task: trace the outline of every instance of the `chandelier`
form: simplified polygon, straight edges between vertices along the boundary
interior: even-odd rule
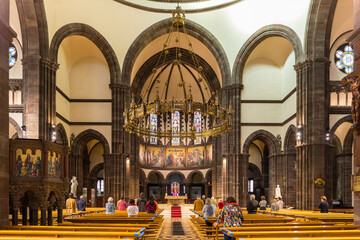
[[[163,47],[156,65],[152,70],[150,78],[150,83],[141,94],[140,98],[136,103],[134,94],[132,94],[130,106],[125,106],[124,117],[124,126],[125,130],[132,134],[136,134],[143,138],[151,144],[158,144],[158,139],[164,143],[167,142],[172,145],[189,144],[199,144],[204,143],[208,137],[213,137],[230,131],[232,124],[232,116],[231,101],[228,108],[221,107],[219,99],[218,92],[210,92],[210,87],[207,86],[208,82],[203,71],[203,67],[199,63],[198,58],[194,51],[193,46],[188,37],[185,26],[185,12],[178,6],[172,14],[172,25]],[[176,86],[185,90],[183,99],[178,99],[167,97],[163,98],[163,94],[159,95],[161,71],[159,67],[161,67],[169,55],[169,48],[171,39],[175,41],[175,56],[171,60],[172,68],[177,69],[181,77],[176,80]],[[207,91],[209,97],[208,101],[194,101],[191,89],[191,85],[186,83],[183,78],[183,74],[181,69],[182,59],[184,51],[187,51],[191,57],[194,71],[193,77],[198,87]],[[180,47],[180,32],[185,34],[187,42],[188,51]],[[149,100],[150,93],[149,86],[154,86],[155,84],[157,89],[152,101]],[[172,77],[171,70],[161,87],[167,88],[170,80]]]

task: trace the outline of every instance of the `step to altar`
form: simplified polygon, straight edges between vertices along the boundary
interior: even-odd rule
[[[171,218],[180,218],[182,217],[181,210],[181,206],[171,206]]]

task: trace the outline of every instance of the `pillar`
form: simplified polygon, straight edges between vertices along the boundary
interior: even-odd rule
[[[45,208],[46,209],[41,208],[41,218],[40,225],[42,226],[46,226],[47,218],[47,209]]]
[[[18,210],[19,210],[18,208],[14,208],[12,211],[12,226],[17,226],[18,224]]]
[[[53,225],[52,216],[52,208],[51,207],[47,209],[48,216],[47,214],[47,220],[48,226],[52,226]]]
[[[63,208],[62,207],[58,207],[57,211],[58,209],[58,216],[57,221],[58,223],[62,223],[63,221]]]
[[[30,207],[30,214],[29,221],[29,225],[38,225],[38,208],[34,207]]]
[[[7,123],[9,122],[9,78],[8,53],[9,45],[12,40],[12,38],[16,37],[16,33],[13,31],[9,25],[9,0],[5,0],[0,2],[0,59],[1,57],[0,66],[0,120],[3,124],[0,125],[0,177],[0,203],[1,207],[0,216],[0,225],[9,225],[9,174],[8,170],[9,168],[9,128]]]
[[[27,207],[23,207],[22,210],[22,225],[24,226],[28,225],[28,221],[27,217],[28,219],[27,209],[28,209]]]

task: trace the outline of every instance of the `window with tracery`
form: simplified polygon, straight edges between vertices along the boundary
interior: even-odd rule
[[[342,72],[346,74],[353,72],[354,68],[354,53],[352,48],[348,43],[344,43],[346,44],[343,44],[336,50],[334,58],[335,58],[335,64],[338,69]]]
[[[176,112],[172,113],[171,121],[172,129],[172,133],[175,135],[179,133],[180,133],[180,113],[178,111],[174,111]],[[180,138],[176,137],[175,137],[173,138],[172,139],[172,145],[179,145],[180,143]]]
[[[157,115],[153,113],[150,113],[150,132],[155,133],[157,130],[158,122]],[[150,137],[150,144],[157,144],[157,137],[151,136]]]
[[[194,114],[194,121],[195,131],[197,132],[201,132],[202,128],[202,113],[199,111],[195,111]],[[194,144],[201,144],[201,137],[196,137],[194,141]]]
[[[17,60],[17,50],[16,48],[12,43],[9,48],[9,68],[12,68],[15,64]]]

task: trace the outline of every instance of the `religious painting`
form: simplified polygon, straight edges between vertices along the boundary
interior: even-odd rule
[[[48,155],[48,175],[52,177],[59,177],[61,173],[60,166],[60,160],[61,155],[54,152],[52,154],[49,150]]]
[[[175,135],[179,133],[180,131],[180,113],[177,111],[171,114],[172,134],[173,133]],[[173,146],[177,146],[180,145],[180,139],[181,138],[176,137],[172,138],[172,144]]]
[[[32,154],[32,150],[31,149],[27,149],[25,154],[23,154],[21,149],[17,149],[16,152],[16,175],[19,176],[41,176],[42,163],[41,158],[41,151],[36,149],[35,154]]]
[[[140,165],[147,165],[146,158],[146,150],[144,145],[139,145],[139,161]]]
[[[164,152],[163,148],[153,147],[147,147],[146,152],[146,157],[148,164],[148,166],[155,167],[163,167],[164,165]]]
[[[207,145],[206,148],[206,155],[205,153],[206,159],[206,164],[211,164],[212,162],[212,145]]]
[[[150,131],[151,133],[155,133],[158,129],[157,126],[158,122],[157,118],[158,119],[156,114],[152,113],[150,113]],[[150,137],[150,144],[152,144],[156,145],[157,143],[157,137],[151,136]]]
[[[167,148],[166,151],[166,157],[165,166],[168,167],[185,167],[185,149],[183,148]]]
[[[188,148],[188,153],[187,166],[190,167],[199,166],[203,166],[204,164],[204,147],[202,146],[198,146],[200,147],[196,147]]]
[[[199,111],[195,111],[194,114],[194,121],[195,131],[198,132],[196,133],[201,132],[202,128],[202,113]],[[201,137],[196,137],[194,140],[194,144],[197,145],[197,144],[201,144]]]

